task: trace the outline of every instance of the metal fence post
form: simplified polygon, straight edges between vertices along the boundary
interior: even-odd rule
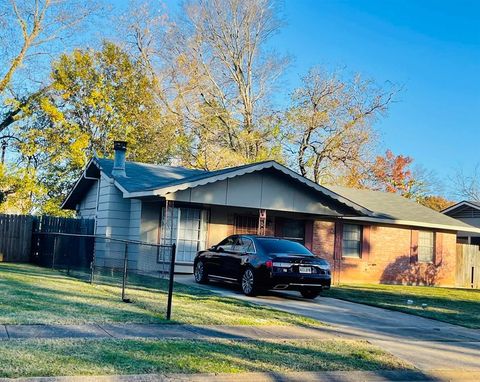
[[[125,246],[124,260],[123,273],[122,292],[122,301],[127,302],[131,302],[125,298],[125,293],[127,278],[128,258],[128,244],[126,241]]]
[[[167,308],[166,319],[169,320],[171,319],[172,299],[173,292],[174,278],[175,263],[176,251],[176,244],[174,243],[171,247],[170,271],[169,278],[168,298],[167,303]]]
[[[51,268],[54,269],[55,269],[55,256],[57,245],[57,235],[54,235],[53,251],[52,256],[52,264]]]
[[[95,265],[96,255],[96,237],[93,237],[93,249],[92,260],[90,263],[90,284],[92,284],[93,286],[94,280]]]

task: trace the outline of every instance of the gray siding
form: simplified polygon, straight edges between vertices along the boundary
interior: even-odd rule
[[[480,210],[469,206],[462,206],[446,213],[445,214],[456,219],[472,226],[480,228]],[[465,232],[461,231],[457,233],[457,236],[462,237],[480,237],[480,234]]]
[[[84,197],[77,207],[77,216],[83,218],[95,218],[96,216],[97,192],[99,181],[96,181],[92,186],[85,195]]]
[[[171,200],[205,204],[265,209],[290,212],[295,212],[336,216],[340,214],[333,209],[329,208],[332,204],[315,192],[307,192],[295,182],[286,180],[274,173],[264,172],[258,172],[240,176],[233,178],[177,192],[170,195]]]
[[[121,191],[114,185],[113,181],[102,174],[100,185],[99,204],[97,218],[97,235],[120,239],[140,240],[140,223],[141,201],[137,199],[124,199]],[[98,239],[96,245],[96,257],[98,265],[115,266],[119,266],[123,262],[125,247],[124,243]],[[135,268],[138,256],[138,245],[129,245],[129,267]]]

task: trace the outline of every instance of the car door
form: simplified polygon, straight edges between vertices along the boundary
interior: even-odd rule
[[[242,236],[238,236],[236,240],[232,251],[226,255],[225,259],[226,269],[226,277],[238,280],[241,276],[241,271],[243,263],[247,261],[252,252],[254,247],[253,242],[250,238]]]
[[[219,278],[227,277],[227,271],[228,267],[227,263],[234,250],[234,246],[236,242],[237,236],[229,236],[217,245],[211,253],[211,256],[209,260],[209,275],[214,276],[221,277]]]

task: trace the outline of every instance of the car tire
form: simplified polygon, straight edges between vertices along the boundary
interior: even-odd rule
[[[246,267],[244,271],[241,278],[241,287],[244,294],[248,296],[255,296],[257,293],[257,284],[254,270],[250,267]]]
[[[320,291],[316,290],[308,289],[302,289],[300,292],[302,296],[303,297],[307,299],[314,299],[320,295]]]
[[[208,282],[208,275],[206,271],[204,263],[202,261],[198,261],[195,265],[194,273],[194,277],[196,282],[202,284],[204,284]]]

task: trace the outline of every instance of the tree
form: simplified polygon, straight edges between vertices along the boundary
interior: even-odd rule
[[[105,42],[101,51],[76,49],[71,55],[63,55],[53,64],[51,76],[52,81],[49,90],[28,108],[28,122],[21,134],[21,142],[17,146],[25,161],[36,170],[39,182],[47,191],[47,196],[41,202],[42,206],[50,200],[55,200],[57,207],[88,160],[94,155],[105,157],[112,156],[113,140],[121,139],[129,142],[128,159],[153,163],[164,163],[169,159],[172,142],[173,131],[162,117],[162,111],[154,96],[155,87],[154,82],[143,66],[138,64],[131,56],[119,47],[111,43]]]
[[[273,86],[284,68],[286,61],[280,56],[267,52],[265,48],[267,42],[278,30],[280,23],[273,0],[201,0],[185,2],[184,17],[177,20],[168,27],[162,41],[165,47],[161,52],[162,67],[157,70],[163,87],[159,97],[169,110],[178,127],[179,155],[181,162],[189,166],[211,169],[231,164],[248,163],[267,158],[277,153],[275,137],[277,120],[269,104],[269,98]],[[152,57],[152,49],[145,49],[148,34],[137,33],[137,46],[144,57]],[[130,30],[146,30],[138,27]]]
[[[432,196],[427,196],[419,199],[418,202],[423,205],[437,211],[441,211],[445,209],[454,204],[455,203],[441,196],[435,195],[430,195]]]
[[[25,109],[30,102],[35,101],[48,89],[45,79],[50,63],[51,58],[64,49],[68,43],[74,41],[87,20],[103,8],[98,3],[91,0],[9,0],[0,3],[0,141],[14,141],[18,139],[12,126],[23,117]]]
[[[31,169],[24,168],[16,169],[15,170],[6,168],[7,167],[0,163],[0,212],[7,213],[26,214],[31,213],[34,207],[36,197],[40,197],[44,191],[36,182],[35,172]]]
[[[364,183],[365,187],[381,191],[399,194],[404,197],[415,200],[421,203],[428,203],[425,199],[431,197],[435,180],[434,174],[426,172],[421,168],[412,169],[413,158],[402,155],[395,155],[391,150],[387,150],[384,156],[377,156],[371,168],[370,178]]]
[[[316,182],[329,183],[335,182],[342,176],[351,172],[357,175],[362,174],[364,169],[370,165],[369,158],[370,149],[375,140],[375,133],[372,124],[380,115],[386,111],[394,95],[394,90],[386,91],[377,87],[370,81],[364,80],[357,76],[352,79],[343,79],[339,72],[331,74],[314,67],[302,79],[302,85],[293,92],[291,98],[291,106],[288,111],[286,120],[291,129],[288,133],[286,150],[288,156],[293,155],[295,163],[302,175],[310,178]]]
[[[467,200],[480,202],[480,163],[477,163],[473,169],[472,173],[467,173],[462,169],[457,170],[453,178],[454,192],[458,197]]]

